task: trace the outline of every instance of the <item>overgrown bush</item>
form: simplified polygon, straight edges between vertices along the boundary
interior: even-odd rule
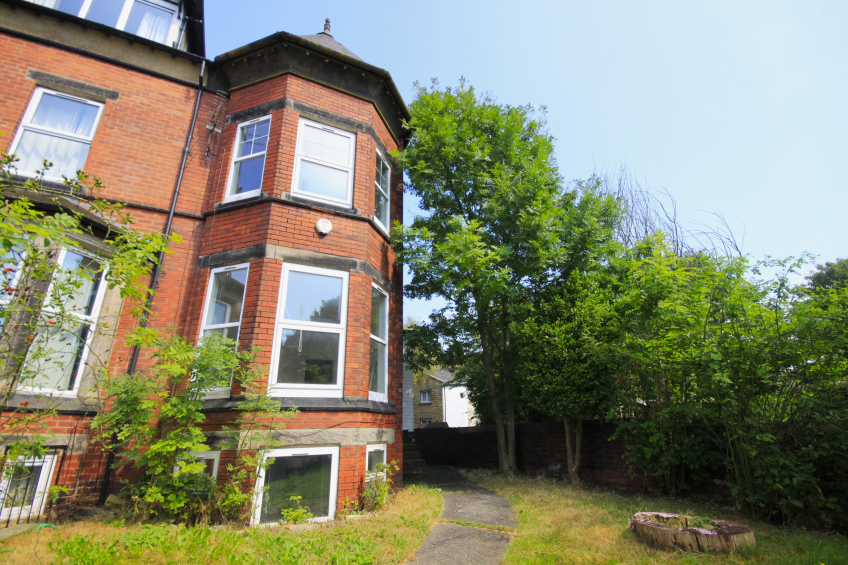
[[[251,509],[255,499],[252,484],[258,469],[267,467],[273,461],[264,459],[269,450],[281,446],[282,442],[273,440],[273,431],[284,427],[283,419],[294,417],[296,409],[282,412],[279,404],[262,393],[258,383],[262,370],[255,364],[256,350],[239,351],[234,341],[215,334],[205,337],[196,348],[174,332],[162,333],[149,329],[138,328],[129,335],[128,344],[152,351],[155,362],[146,374],[124,375],[107,378],[106,395],[113,402],[111,410],[96,415],[91,427],[105,440],[115,434],[118,441],[109,445],[116,455],[116,467],[126,469],[125,492],[133,503],[133,512],[139,520],[154,515],[174,521],[190,523],[217,523],[241,519],[244,511]],[[202,410],[205,390],[230,385],[232,379],[245,390],[245,400],[240,401],[229,425],[221,432],[229,440],[219,448],[235,451],[236,460],[227,463],[217,483],[205,471],[205,465],[191,457],[191,452],[211,451],[201,427],[206,418]]]
[[[379,463],[375,466],[374,471],[368,474],[368,481],[360,499],[363,510],[371,512],[382,509],[388,501],[392,491],[391,487],[392,483],[391,475],[399,470],[399,467],[395,461],[392,461],[387,464]]]

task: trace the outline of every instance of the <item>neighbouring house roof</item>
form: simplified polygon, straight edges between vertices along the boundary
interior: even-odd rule
[[[440,369],[434,372],[428,372],[427,375],[439,381],[444,384],[449,382],[453,380],[454,376],[451,372],[444,369]]]
[[[334,51],[361,61],[363,60],[334,39],[329,33],[322,32],[314,35],[300,35],[301,38],[312,42]]]

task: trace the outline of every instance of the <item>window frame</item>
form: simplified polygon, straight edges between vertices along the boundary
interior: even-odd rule
[[[387,200],[386,206],[388,214],[388,220],[389,226],[383,224],[383,222],[376,216],[376,200],[377,196],[375,191],[374,201],[374,212],[373,217],[377,225],[388,235],[390,230],[391,218],[391,181],[392,169],[390,164],[378,147],[376,151],[378,163],[381,160],[385,165],[388,171],[389,179],[388,193],[384,193],[382,187],[380,187],[375,170],[375,190],[383,193]]]
[[[331,463],[329,503],[329,515],[310,518],[309,523],[315,523],[324,522],[333,520],[338,503],[338,487],[340,452],[340,446],[296,446],[269,450],[264,457],[264,461],[273,458],[319,455],[332,455]],[[262,506],[265,483],[265,470],[264,465],[260,465],[257,472],[255,488],[254,510],[251,517],[251,525],[274,526],[277,522],[261,523]]]
[[[389,324],[390,316],[389,314],[391,305],[390,294],[378,285],[372,281],[372,288],[383,294],[386,300],[385,318],[386,336],[385,340],[370,333],[370,327],[369,331],[369,400],[381,402],[388,402],[388,382],[389,366],[388,362],[389,358],[389,341],[390,331]],[[384,345],[384,365],[385,371],[383,375],[385,393],[374,392],[370,390],[370,346],[371,340],[376,340]]]
[[[261,194],[264,183],[264,177],[266,170],[268,152],[268,148],[271,138],[272,113],[262,116],[238,123],[230,157],[230,162],[229,169],[223,202],[230,202],[255,197]],[[238,194],[233,194],[233,184],[236,180],[234,176],[236,168],[236,164],[245,161],[259,157],[260,153],[255,153],[242,157],[236,157],[242,130],[243,128],[263,122],[267,120],[269,130],[266,145],[266,149],[261,153],[263,160],[262,174],[260,178],[259,188]]]
[[[105,103],[92,100],[43,87],[37,86],[34,91],[23,117],[10,146],[10,153],[15,154],[22,138],[26,131],[49,136],[62,138],[71,141],[88,144],[89,151],[103,114]],[[98,107],[98,112],[93,123],[90,136],[82,136],[32,124],[32,119],[45,93],[47,94]],[[31,172],[18,169],[13,162],[10,167],[14,174],[35,179],[39,176],[36,172]],[[46,180],[61,182],[65,179],[60,175],[50,174],[56,169],[48,169],[42,177]]]
[[[114,28],[119,30],[124,31],[132,8],[135,3],[147,4],[171,13],[171,22],[166,39],[162,42],[151,39],[147,40],[164,45],[171,46],[178,40],[181,24],[181,19],[177,16],[179,11],[178,7],[171,3],[163,0],[122,0],[124,4]],[[75,14],[54,8],[55,10],[84,19],[86,19],[93,0],[84,0],[80,8],[79,12]],[[128,33],[147,39],[132,32]]]
[[[365,473],[365,482],[367,486],[373,476],[377,475],[383,479],[385,479],[385,472],[375,473],[368,471],[368,463],[370,454],[375,451],[383,451],[383,465],[387,464],[388,459],[387,455],[388,451],[388,444],[383,443],[381,444],[370,444],[366,446]]]
[[[48,490],[52,481],[56,463],[57,455],[53,453],[37,457],[26,458],[20,457],[16,460],[26,466],[41,464],[42,468],[36,487],[35,496],[31,505],[25,506],[14,506],[6,507],[4,498],[0,498],[0,521],[4,520],[19,519],[23,517],[27,519],[40,516],[43,512],[48,498]],[[7,470],[5,466],[0,471],[0,493],[8,493],[10,479],[7,475]],[[37,512],[33,512],[34,508],[38,508]]]
[[[346,341],[347,333],[349,283],[349,272],[283,262],[280,288],[277,305],[268,389],[270,396],[284,397],[342,398],[344,387]],[[279,359],[281,352],[280,341],[284,330],[303,330],[339,334],[339,347],[336,385],[316,385],[278,382]],[[342,291],[340,305],[340,324],[295,320],[284,319],[285,305],[289,283],[289,275],[292,271],[338,278],[342,279]]]
[[[250,273],[250,262],[234,264],[210,269],[204,303],[201,313],[200,325],[197,343],[199,344],[203,338],[206,330],[215,329],[222,329],[232,327],[237,327],[237,332],[236,342],[239,342],[241,325],[244,318],[244,306]],[[238,323],[216,324],[206,325],[208,310],[212,303],[212,293],[214,278],[217,273],[238,270],[241,269],[247,269],[245,288],[242,297],[242,309]],[[232,378],[228,387],[217,387],[208,390],[205,395],[205,399],[212,399],[229,398],[232,390]]]
[[[199,458],[208,459],[213,459],[214,461],[212,473],[211,475],[212,479],[217,481],[217,477],[220,463],[221,451],[203,451],[201,452],[188,452],[188,456],[195,459]],[[177,473],[179,469],[179,465],[175,465],[173,473]]]
[[[356,153],[357,133],[345,130],[301,117],[298,123],[298,129],[295,150],[295,160],[292,178],[291,195],[319,202],[352,207]],[[334,169],[348,172],[346,199],[336,199],[298,190],[301,164],[303,160]],[[340,165],[302,154],[302,147],[304,139],[304,127],[314,127],[347,137],[352,141],[348,166]]]
[[[105,279],[108,271],[108,266],[103,265],[103,259],[90,251],[76,247],[69,250],[99,262],[104,269],[100,272],[100,279],[94,301],[91,314],[87,315],[66,310],[64,314],[75,317],[80,323],[89,326],[88,334],[82,345],[82,350],[79,356],[78,368],[74,380],[73,390],[65,390],[49,389],[40,387],[22,386],[18,387],[19,391],[37,394],[48,394],[53,396],[72,397],[77,397],[85,372],[87,359],[90,351],[95,332],[97,322],[104,299],[107,287]],[[56,261],[56,265],[47,291],[45,295],[45,304],[41,309],[41,314],[57,314],[57,310],[46,305],[51,299],[54,288],[55,281],[69,248],[62,247]]]
[[[431,417],[422,418],[424,417],[420,418],[419,419],[419,425],[426,425],[432,423],[433,423],[433,418]]]
[[[427,389],[423,389],[419,390],[419,405],[432,405],[432,388]],[[423,399],[425,392],[430,400],[424,401]]]

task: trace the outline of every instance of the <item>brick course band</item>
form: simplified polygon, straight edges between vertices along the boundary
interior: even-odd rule
[[[394,403],[379,402],[365,399],[315,398],[278,398],[273,399],[279,402],[283,410],[293,407],[297,407],[299,411],[351,411],[390,414],[395,414],[397,410]],[[238,405],[239,401],[245,398],[242,396],[235,396],[228,399],[205,400],[203,407],[204,412],[223,412],[235,409]]]
[[[34,69],[30,69],[27,73],[26,78],[35,81],[38,85],[100,101],[107,101],[105,100],[118,101],[120,93],[118,91],[100,87]]]
[[[343,447],[352,446],[362,446],[381,443],[390,444],[395,443],[395,430],[391,428],[373,428],[362,427],[358,428],[315,428],[278,430],[271,433],[271,439],[284,442],[286,447],[326,445],[338,445]],[[232,438],[213,432],[209,432],[205,434],[210,445],[216,447],[227,444]]]

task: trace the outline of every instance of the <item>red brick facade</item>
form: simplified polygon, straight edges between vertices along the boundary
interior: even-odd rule
[[[387,458],[402,464],[401,414],[402,400],[402,280],[389,239],[373,222],[376,150],[402,150],[403,139],[391,130],[377,102],[291,72],[265,77],[261,71],[250,85],[204,90],[175,210],[173,229],[183,239],[165,258],[149,324],[161,328],[175,326],[190,341],[198,339],[211,268],[245,262],[250,263],[240,334],[242,347],[260,346],[259,363],[270,366],[284,259],[268,254],[267,249],[328,261],[335,257],[355,261],[357,268],[350,268],[344,351],[343,409],[303,409],[294,420],[285,422],[288,430],[365,428],[393,434],[394,442],[389,444]],[[0,102],[0,147],[8,150],[38,83],[27,76],[31,69],[120,93],[117,100],[107,100],[85,164],[86,172],[102,179],[105,188],[101,196],[125,203],[141,230],[162,231],[166,224],[198,91],[184,80],[148,73],[133,66],[19,34],[0,35],[4,92]],[[301,108],[307,108],[333,123],[355,124],[356,137],[351,210],[290,199]],[[92,415],[69,410],[46,422],[47,429],[63,438],[53,442],[65,450],[60,468],[55,469],[53,483],[75,489],[76,504],[94,502],[103,485],[106,457],[87,429]],[[234,114],[249,112],[270,104],[271,123],[261,197],[222,205],[239,121]],[[389,326],[388,402],[376,409],[350,409],[359,401],[368,401],[372,281],[390,289]],[[340,444],[337,506],[358,496],[364,484],[367,442],[357,440]],[[132,352],[123,339],[135,323],[125,303],[108,359],[111,374],[126,373]],[[396,170],[391,179],[391,221],[402,220],[402,182]],[[213,435],[232,418],[232,411],[210,411],[204,429]],[[128,44],[124,39],[98,37],[98,41],[113,41],[137,60],[148,47]],[[206,80],[225,74],[228,61],[208,61]],[[200,73],[201,57],[185,57],[183,74]],[[315,230],[316,221],[323,218],[332,221],[333,231],[324,237]],[[151,362],[142,355],[137,371],[142,375]],[[374,75],[372,66],[364,64],[362,77]],[[249,249],[257,250],[245,261],[239,253]],[[232,454],[222,453],[221,468]],[[113,481],[110,488],[114,493],[121,486]]]

